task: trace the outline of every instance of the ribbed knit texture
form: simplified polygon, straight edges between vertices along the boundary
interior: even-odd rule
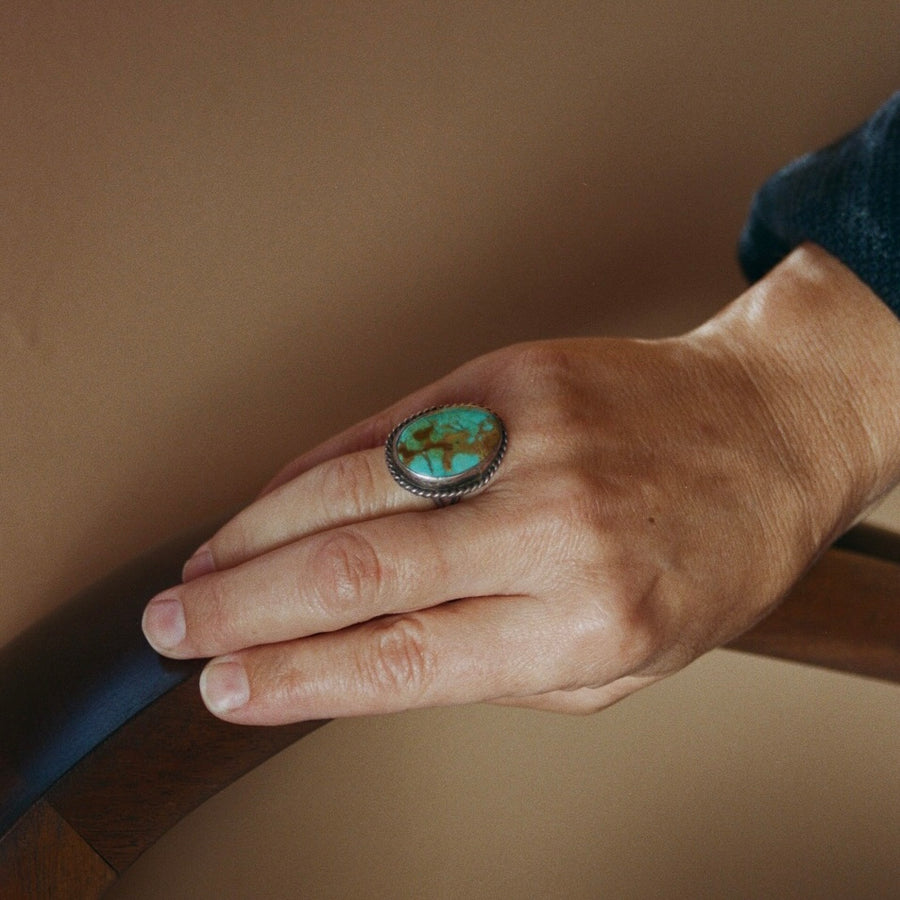
[[[752,282],[761,278],[794,248],[805,241],[815,242],[844,263],[900,316],[900,91],[863,126],[835,144],[797,159],[766,182],[755,197],[739,243],[739,257],[745,273]]]

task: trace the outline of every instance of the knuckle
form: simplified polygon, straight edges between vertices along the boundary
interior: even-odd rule
[[[626,575],[617,578],[607,566],[598,571],[584,571],[569,583],[570,590],[583,598],[579,603],[579,628],[571,636],[572,643],[566,658],[581,661],[575,671],[575,684],[601,684],[641,671],[656,660],[664,650],[667,632],[663,615],[652,591],[648,591]]]
[[[534,538],[543,560],[554,559],[563,562],[546,573],[556,581],[577,578],[584,572],[594,578],[608,553],[609,530],[603,520],[601,506],[596,494],[596,487],[589,477],[576,470],[551,473],[539,488],[531,510],[525,514],[523,525]]]
[[[571,350],[562,342],[539,341],[514,345],[489,356],[486,378],[500,395],[515,398],[526,396],[542,403],[560,397],[575,381],[576,366]]]
[[[556,526],[576,527],[582,530],[586,524],[594,525],[598,512],[598,487],[594,477],[581,468],[568,467],[554,472],[546,479],[544,505]]]
[[[573,377],[573,360],[570,351],[561,343],[550,341],[540,341],[519,346],[511,367],[513,377],[525,378],[537,387],[546,386],[552,387],[571,382]]]
[[[626,589],[620,589],[614,597],[608,622],[608,626],[615,643],[618,656],[625,669],[632,671],[644,666],[658,655],[662,647],[663,630],[660,625],[658,613],[650,596],[645,592]]]
[[[342,503],[363,515],[367,515],[372,512],[377,499],[376,492],[376,483],[369,456],[363,453],[355,453],[338,458],[334,462],[334,469],[330,476],[336,489],[342,498]]]
[[[413,703],[424,695],[433,682],[436,669],[434,654],[427,638],[427,630],[417,615],[408,615],[381,621],[375,624],[372,641],[367,642],[360,665],[360,671],[365,682],[380,692],[385,691],[401,695]]]
[[[371,543],[362,535],[351,529],[341,529],[328,535],[321,541],[312,558],[310,572],[315,592],[325,610],[346,611],[348,605],[355,604],[377,595],[383,588],[386,580],[385,571]]]

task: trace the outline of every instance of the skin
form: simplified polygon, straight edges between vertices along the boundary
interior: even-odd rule
[[[900,478],[900,321],[855,276],[821,249],[805,245],[696,332],[660,341],[585,339],[519,344],[480,358],[297,459],[186,563],[183,583],[151,600],[144,615],[144,633],[159,653],[176,658],[211,657],[200,684],[211,712],[234,723],[270,724],[484,700],[570,712],[594,712],[684,667],[699,655],[734,638],[772,610],[818,554]],[[383,442],[395,423],[422,408],[463,401],[486,405],[502,415],[510,435],[509,450],[496,476],[483,493],[441,510],[397,487],[384,467]]]

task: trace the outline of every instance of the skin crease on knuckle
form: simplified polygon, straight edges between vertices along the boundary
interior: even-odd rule
[[[313,553],[307,570],[297,574],[304,584],[313,587],[304,591],[317,606],[324,622],[337,621],[343,625],[348,610],[365,610],[375,614],[374,600],[390,587],[390,567],[382,562],[369,541],[355,530],[347,527],[322,535]]]
[[[328,503],[328,488],[339,487],[342,505],[347,506],[354,510],[360,518],[367,518],[376,511],[373,506],[378,497],[375,478],[371,468],[370,457],[360,453],[342,455],[333,461],[334,468],[328,472],[329,485],[324,485],[322,493]]]
[[[436,701],[431,689],[437,679],[438,662],[425,625],[417,613],[385,617],[348,629],[346,634],[319,634],[294,642],[257,648],[249,652],[244,661],[252,686],[252,705],[235,717],[249,724],[279,724],[300,719],[363,714],[370,712],[424,706]]]
[[[434,681],[438,665],[434,650],[429,641],[428,630],[419,615],[410,614],[380,620],[371,624],[369,639],[362,643],[356,654],[356,668],[359,678],[360,689],[363,694],[398,696],[403,698],[404,704],[412,707],[422,705]]]

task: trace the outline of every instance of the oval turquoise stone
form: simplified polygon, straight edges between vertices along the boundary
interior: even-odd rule
[[[394,445],[397,460],[403,469],[414,478],[426,482],[458,482],[478,477],[494,461],[502,444],[503,432],[499,419],[488,410],[475,406],[453,406],[427,412],[407,423],[397,434]]]

